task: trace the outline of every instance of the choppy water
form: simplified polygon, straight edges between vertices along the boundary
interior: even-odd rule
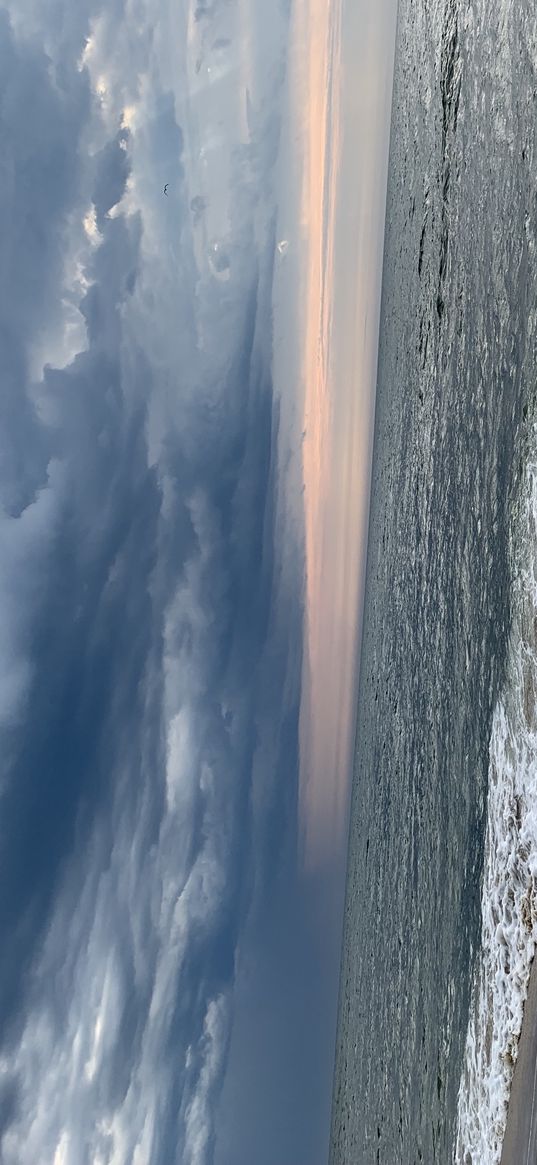
[[[331,1165],[496,1164],[535,929],[534,907],[537,864],[535,693],[537,470],[537,432],[534,417],[537,380],[537,21],[533,0],[401,0],[396,55],[367,578],[331,1139]]]

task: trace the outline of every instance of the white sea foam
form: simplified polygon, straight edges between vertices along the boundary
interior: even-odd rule
[[[510,1089],[531,965],[537,939],[537,428],[534,425],[533,448],[527,462],[513,525],[511,544],[513,618],[505,685],[494,712],[490,748],[488,813],[483,880],[481,952],[478,961],[459,1097],[457,1135],[454,1160],[457,1165],[499,1165]]]

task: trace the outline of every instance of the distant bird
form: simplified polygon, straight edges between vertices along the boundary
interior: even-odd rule
[[[170,184],[166,183],[164,186],[163,192],[166,197],[167,195],[168,185]]]

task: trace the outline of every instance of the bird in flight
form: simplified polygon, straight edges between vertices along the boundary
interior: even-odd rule
[[[166,183],[164,186],[163,193],[167,196],[168,185],[170,184]]]

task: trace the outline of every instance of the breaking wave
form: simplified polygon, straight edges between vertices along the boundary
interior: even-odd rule
[[[489,791],[483,879],[481,948],[477,963],[459,1098],[454,1162],[458,1165],[497,1165],[500,1161],[511,1081],[516,1058],[531,965],[537,937],[537,425],[533,426],[531,451],[527,461],[512,524],[511,545],[513,619],[505,683],[494,712],[489,755]]]

